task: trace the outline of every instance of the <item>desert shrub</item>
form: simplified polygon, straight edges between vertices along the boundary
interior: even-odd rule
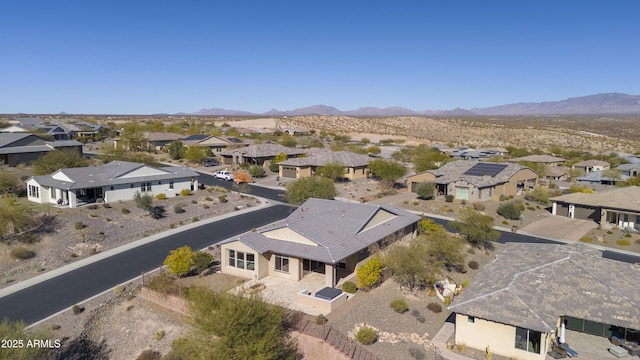
[[[35,252],[22,246],[18,246],[11,250],[10,255],[13,259],[22,260],[30,259],[31,258],[35,257]]]
[[[162,355],[157,351],[155,351],[150,349],[146,349],[135,359],[138,360],[160,360],[162,359]],[[157,335],[156,333],[156,337],[157,339]]]
[[[473,260],[468,262],[468,267],[472,269],[473,270],[477,270],[479,267],[479,265],[477,261]]]
[[[464,279],[462,282],[462,284],[461,284],[463,288],[465,288],[469,285],[470,281],[468,279]]]
[[[409,309],[407,304],[405,300],[400,298],[398,298],[391,301],[390,306],[394,311],[401,314],[405,312]]]
[[[434,197],[436,188],[434,182],[422,182],[417,185],[416,192],[420,199],[431,199]]]
[[[537,209],[534,207],[530,206],[526,208],[531,211],[535,211]]]
[[[485,211],[485,205],[481,203],[473,203],[473,208],[478,211]]]
[[[198,203],[197,200],[195,200],[195,199],[190,202],[193,204],[197,204]]]
[[[129,214],[130,212],[130,210],[126,208],[122,208],[121,211],[122,214]]]
[[[166,200],[167,198],[166,194],[162,193],[156,195],[156,199],[161,200]]]
[[[445,201],[449,203],[453,202],[454,198],[454,196],[452,195],[445,195]]]
[[[449,306],[451,304],[452,300],[453,299],[449,296],[445,297],[444,298],[444,302],[445,306]]]
[[[608,229],[606,233],[610,235],[614,233],[613,232],[609,230]]]
[[[103,208],[108,209],[112,208],[112,206],[108,203],[102,203]]]
[[[222,203],[226,203],[227,201],[226,196],[224,195],[219,195],[218,198],[219,202]]]
[[[206,204],[201,205],[203,206],[203,209],[210,209],[210,205]]]
[[[124,287],[120,285],[116,285],[114,288],[114,294],[119,294],[123,292],[124,291]]]
[[[362,344],[365,345],[369,345],[374,343],[377,339],[377,333],[371,328],[367,326],[365,326],[360,329],[355,335],[356,339]]]
[[[471,247],[467,249],[467,253],[471,254],[471,255],[475,254],[475,249]]]
[[[149,213],[152,218],[157,220],[163,218],[166,211],[164,207],[165,206],[153,206],[150,210],[149,208]]]
[[[322,314],[321,314],[317,316],[315,320],[317,325],[322,325],[326,323],[328,321],[326,317]]]
[[[630,238],[632,235],[630,233],[626,233],[624,236],[628,238]]]
[[[616,242],[619,246],[630,246],[631,244],[631,242],[630,241],[625,239],[621,239]]]
[[[589,243],[590,243],[594,240],[590,237],[588,236],[584,236],[579,239],[580,242]]]
[[[81,230],[86,226],[82,223],[84,222],[79,221],[74,223],[74,228],[77,230]]]
[[[209,196],[207,196],[203,199],[206,201],[212,201],[212,198]]]
[[[513,201],[512,201],[501,204],[498,208],[497,213],[502,216],[506,219],[512,220],[516,220],[520,218],[521,214],[521,210],[520,205]]]
[[[196,251],[193,255],[193,262],[197,273],[200,274],[208,268],[211,264],[213,260],[213,255],[207,252],[201,251]]]
[[[84,310],[84,308],[78,305],[74,305],[72,308],[72,311],[74,315],[77,315],[83,312]]]
[[[191,190],[187,189],[184,189],[180,191],[180,195],[183,196],[188,196],[192,194]]]
[[[184,208],[180,205],[175,205],[174,207],[174,211],[176,214],[180,214],[185,212]]]
[[[503,220],[502,223],[504,225],[509,225],[509,222],[505,220]]]
[[[92,205],[88,205],[87,208],[87,209],[91,210],[95,210],[98,209],[99,206],[96,204],[90,204]]]
[[[435,302],[432,302],[427,305],[427,309],[435,313],[439,313],[442,312],[442,306],[439,304]]]
[[[158,331],[155,335],[155,339],[158,341],[165,337],[165,332],[162,330]]]
[[[199,219],[198,217],[193,217],[192,220],[192,222],[196,222],[200,220]]]
[[[411,311],[411,316],[416,317],[420,315],[420,314],[419,310],[415,309]]]
[[[377,285],[380,280],[383,268],[383,265],[381,260],[378,256],[374,256],[368,260],[357,269],[358,287],[362,289],[368,290]]]
[[[175,224],[171,223],[169,226],[170,229],[174,229],[175,228]]]
[[[263,167],[258,165],[254,165],[249,168],[249,173],[252,177],[257,178],[261,178],[265,176],[265,171]]]
[[[345,292],[353,294],[354,293],[357,291],[357,288],[356,284],[350,281],[346,281],[342,286],[342,288]]]
[[[425,323],[426,322],[426,318],[424,316],[420,315],[416,317],[416,320],[421,323]]]
[[[75,258],[79,257],[78,256],[78,254],[74,252],[70,254],[70,257]]]

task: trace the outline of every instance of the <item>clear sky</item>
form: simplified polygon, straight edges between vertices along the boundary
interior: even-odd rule
[[[4,0],[0,2],[0,113],[35,113],[138,114],[194,112],[204,108],[236,109],[260,113],[272,109],[287,110],[319,104],[350,110],[365,106],[401,106],[416,110],[484,107],[519,102],[551,101],[606,92],[640,94],[640,1],[539,0],[535,1],[425,0],[408,1],[310,0],[218,0],[202,1],[126,0],[64,0],[56,1]]]

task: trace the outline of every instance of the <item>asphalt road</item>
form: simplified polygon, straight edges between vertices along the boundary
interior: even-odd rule
[[[260,186],[256,186],[249,183],[249,190],[245,193],[249,195],[261,197],[275,201],[286,202],[284,198],[284,191],[275,189],[267,188]],[[234,184],[233,181],[228,181],[217,179],[211,175],[206,173],[199,172],[200,174],[198,181],[203,184],[209,186],[218,186],[223,187],[229,190],[236,191],[233,187]]]
[[[281,219],[289,215],[292,208],[285,205],[277,205],[254,211],[241,216],[233,217],[182,232],[110,257],[35,285],[4,297],[0,298],[0,319],[7,317],[13,320],[21,319],[28,323],[36,322],[102,292],[160,266],[170,250],[186,245],[194,249],[201,249],[236,235]]]

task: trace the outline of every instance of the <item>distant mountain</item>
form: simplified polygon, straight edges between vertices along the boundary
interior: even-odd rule
[[[203,109],[189,115],[240,116],[301,116],[308,115],[361,116],[378,116],[382,117],[391,116],[464,116],[501,115],[577,115],[600,114],[640,114],[640,95],[631,95],[619,93],[604,93],[567,99],[559,101],[552,101],[536,103],[526,102],[483,108],[474,108],[470,110],[459,108],[448,110],[429,110],[417,111],[401,107],[389,107],[385,108],[371,107],[362,107],[355,110],[343,111],[331,106],[323,105],[317,105],[285,111],[280,111],[275,109],[262,113],[254,113],[236,110],[229,110],[217,108]]]
[[[560,101],[553,101],[537,103],[519,103],[492,107],[471,109],[472,112],[478,115],[568,115],[591,114],[640,114],[640,96],[617,93],[605,93],[600,94],[571,98]]]

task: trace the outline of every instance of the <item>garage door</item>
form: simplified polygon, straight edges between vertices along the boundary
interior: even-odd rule
[[[578,219],[589,220],[593,220],[599,223],[600,219],[600,213],[599,209],[592,208],[586,207],[581,207],[577,206],[576,205],[574,218]]]
[[[568,212],[569,206],[568,204],[558,204],[557,207],[556,211],[556,215],[564,216],[568,216]]]
[[[468,200],[469,198],[469,188],[465,187],[456,187],[456,198],[462,200]]]
[[[296,168],[294,167],[290,167],[282,166],[282,176],[286,178],[296,178]]]

